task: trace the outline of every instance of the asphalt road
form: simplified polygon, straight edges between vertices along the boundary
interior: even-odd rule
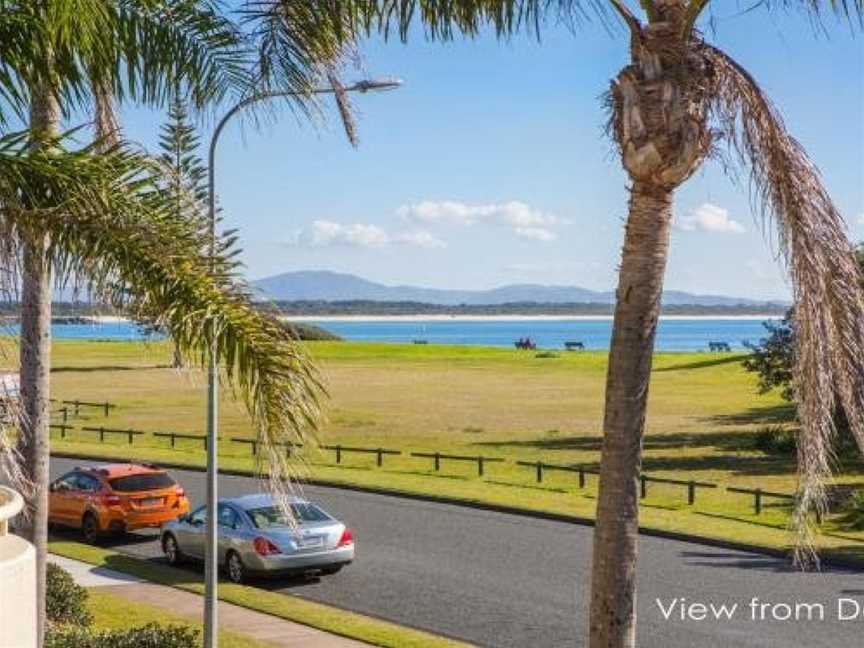
[[[583,526],[337,489],[306,486],[304,494],[350,525],[357,540],[357,561],[338,574],[320,579],[262,582],[262,586],[491,647],[522,648],[556,648],[586,645],[592,529]],[[640,539],[638,645],[645,648],[818,647],[838,648],[864,645],[864,572],[837,570],[800,574],[780,560],[760,555],[644,536]],[[695,618],[682,621],[679,606],[665,620],[657,599],[667,611],[675,598],[692,603],[739,605],[730,620],[699,619],[700,608],[694,608]],[[158,560],[162,553],[153,535],[118,541],[115,549]],[[194,506],[204,501],[204,475],[196,472],[171,471],[189,493]],[[255,479],[225,476],[220,479],[221,494],[227,497],[259,490]],[[782,607],[764,609],[765,620],[757,606],[755,621],[750,603],[754,596],[762,603],[792,605],[792,620],[777,620],[788,611]],[[818,608],[812,608],[814,620],[806,621],[806,607],[797,607],[802,620],[794,621],[795,604],[824,604],[824,622],[818,620]],[[52,475],[57,476],[82,461],[52,459]],[[838,599],[850,599],[856,603],[843,603],[843,613],[862,612],[853,620],[839,621]]]

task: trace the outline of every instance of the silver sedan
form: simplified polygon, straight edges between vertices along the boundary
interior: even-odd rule
[[[288,505],[292,519],[287,518],[282,509],[270,494],[258,494],[220,500],[217,507],[219,564],[224,567],[230,580],[240,583],[250,575],[316,572],[322,574],[333,574],[354,560],[355,551],[353,534],[350,529],[314,504],[298,498],[291,499]],[[204,558],[206,507],[201,506],[190,513],[164,525],[161,534],[161,545],[169,563],[175,565],[187,559],[200,560]]]

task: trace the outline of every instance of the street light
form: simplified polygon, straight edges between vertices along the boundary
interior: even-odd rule
[[[216,508],[217,504],[217,478],[218,470],[217,433],[218,392],[217,335],[216,324],[214,319],[211,323],[211,342],[208,377],[207,426],[207,511],[205,537],[205,585],[204,648],[217,648],[217,618],[216,609],[218,574],[217,531]],[[208,211],[210,234],[210,257],[215,260],[216,248],[215,187],[215,155],[217,143],[223,129],[232,116],[251,104],[279,97],[302,96],[306,93],[291,91],[274,91],[253,95],[239,102],[224,115],[215,128],[210,142],[208,160]],[[359,80],[344,88],[344,92],[365,92],[390,90],[401,86],[402,81],[394,78]],[[310,90],[310,94],[334,94],[338,90],[334,88],[318,88]]]

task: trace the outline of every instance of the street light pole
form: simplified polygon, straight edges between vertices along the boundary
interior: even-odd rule
[[[218,582],[217,521],[216,517],[217,499],[218,451],[218,365],[217,324],[215,319],[210,319],[210,346],[208,376],[207,421],[207,475],[205,545],[205,598],[204,621],[204,648],[217,648],[217,586]],[[210,244],[211,271],[215,270],[215,260],[217,244],[215,209],[215,156],[218,140],[227,122],[238,112],[249,105],[274,98],[300,96],[304,93],[288,91],[276,91],[257,94],[241,101],[229,110],[218,123],[211,138],[208,156],[208,209]],[[389,90],[400,86],[402,82],[396,79],[362,80],[344,88],[344,92],[362,92]],[[311,94],[332,94],[338,91],[333,88],[312,89]]]

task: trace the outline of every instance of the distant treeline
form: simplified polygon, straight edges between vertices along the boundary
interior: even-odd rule
[[[416,302],[394,302],[363,300],[337,301],[279,301],[268,306],[283,315],[304,316],[372,315],[376,316],[399,315],[559,315],[612,315],[614,305],[603,303],[553,303],[519,302],[490,305],[464,305],[448,306]],[[787,307],[773,303],[760,304],[718,305],[665,305],[662,310],[663,314],[687,316],[783,315]]]

